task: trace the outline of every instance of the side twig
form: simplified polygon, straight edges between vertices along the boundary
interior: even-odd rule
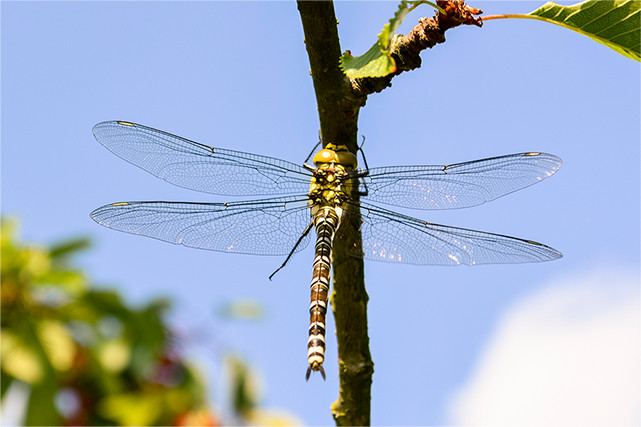
[[[421,63],[420,53],[427,48],[431,48],[438,44],[445,42],[445,32],[449,29],[462,25],[482,26],[482,18],[474,16],[481,14],[482,10],[468,6],[463,0],[438,0],[437,4],[446,11],[446,15],[436,10],[434,18],[420,18],[418,23],[406,36],[398,35],[391,41],[390,52],[396,63],[396,72],[388,76],[376,78],[352,79],[351,83],[354,96],[365,97],[371,93],[380,92],[391,85],[392,78],[406,71],[410,71],[420,67]]]

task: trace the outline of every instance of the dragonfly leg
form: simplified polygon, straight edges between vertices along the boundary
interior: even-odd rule
[[[322,142],[322,137],[320,129],[319,132],[319,140],[315,145],[305,160],[304,163],[307,163],[314,153],[318,147]]]
[[[362,142],[360,146],[358,148],[361,153],[361,157],[362,156],[365,168],[366,171],[370,170],[369,169],[364,152],[363,148],[365,141],[365,137],[366,136],[362,135]]]
[[[311,230],[313,225],[313,221],[310,221],[310,222],[294,246],[281,266],[276,269],[269,277],[270,282],[271,281],[273,276],[284,267],[293,255],[296,249],[302,241],[307,235]]]
[[[369,175],[369,169],[364,169],[366,170],[361,170],[359,171],[350,178],[354,179],[360,179],[365,177]],[[365,187],[365,191],[358,191],[358,195],[363,197],[368,195],[368,191],[367,184],[365,180],[362,180],[363,186]],[[359,188],[359,187],[358,183],[354,188]]]

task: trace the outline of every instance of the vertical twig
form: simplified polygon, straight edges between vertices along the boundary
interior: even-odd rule
[[[334,9],[332,1],[314,1],[298,0],[298,7],[302,21],[318,107],[323,143],[329,142],[346,145],[354,155],[357,151],[357,123],[359,110],[364,105],[368,95],[388,88],[392,79],[403,72],[418,68],[421,64],[420,52],[445,41],[444,31],[462,25],[482,26],[481,18],[475,17],[483,12],[467,5],[464,0],[437,0],[437,5],[447,13],[436,12],[434,18],[421,18],[408,35],[395,38],[390,49],[398,70],[390,76],[349,80],[339,68],[339,60],[341,52]],[[338,348],[340,387],[338,400],[332,405],[332,413],[338,425],[370,425],[370,404],[373,363],[371,359],[367,326],[367,306],[368,298],[364,283],[364,266],[362,260],[349,255],[348,241],[361,245],[360,220],[354,215],[353,221],[343,221],[340,227],[341,234],[346,238],[334,241],[333,286],[331,300],[336,326]]]
[[[343,221],[340,231],[348,238],[335,241],[334,254],[334,276],[331,300],[336,326],[339,365],[340,387],[338,399],[332,406],[332,413],[338,425],[370,425],[370,402],[373,365],[370,354],[367,327],[367,294],[365,290],[363,260],[348,255],[347,242],[361,242],[358,224]],[[317,102],[323,141],[346,145],[353,153],[357,152],[357,127],[358,113],[365,99],[354,97],[350,83],[338,66],[341,52],[333,3],[329,1],[310,1],[298,0],[298,6],[303,26]]]

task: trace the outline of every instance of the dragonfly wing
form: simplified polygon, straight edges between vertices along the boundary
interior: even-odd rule
[[[291,251],[311,220],[306,196],[299,197],[286,197],[245,202],[220,203],[152,202],[127,202],[105,205],[92,212],[91,217],[101,225],[124,232],[147,236],[175,244],[180,244],[190,247],[224,252],[263,255],[286,255]],[[309,242],[309,235],[297,246],[297,251],[303,249]]]
[[[366,259],[380,261],[427,265],[459,265],[496,264],[534,262],[548,261],[562,257],[561,253],[550,247],[533,241],[491,233],[435,224],[400,214],[369,204],[363,203],[361,207],[363,250],[356,253]],[[346,212],[355,212],[353,208]]]
[[[229,150],[210,147],[184,138],[138,124],[119,121],[109,121],[97,124],[93,129],[94,136],[99,142],[116,155],[162,179],[181,187],[214,194],[239,196],[248,195],[279,195],[308,193],[311,175],[309,171],[293,163],[269,157]]]
[[[521,153],[456,164],[439,166],[409,166],[374,168],[369,170],[368,176],[362,178],[361,190],[368,192],[368,200],[392,205],[417,209],[451,209],[468,207],[478,205],[534,184],[552,175],[561,167],[562,161],[556,156],[544,153]]]

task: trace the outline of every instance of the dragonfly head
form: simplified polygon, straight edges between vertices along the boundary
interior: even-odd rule
[[[337,163],[349,170],[353,170],[357,168],[357,157],[347,149],[346,145],[336,145],[332,143],[328,143],[323,149],[316,153],[313,159],[313,163],[318,167],[323,164]]]

